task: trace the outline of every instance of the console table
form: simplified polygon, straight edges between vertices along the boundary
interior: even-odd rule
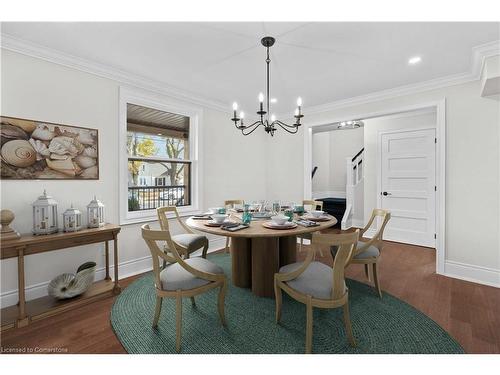
[[[118,281],[118,249],[117,236],[121,229],[119,225],[106,224],[102,227],[86,229],[76,232],[63,232],[47,235],[23,235],[17,239],[1,241],[1,259],[18,258],[18,292],[19,300],[18,304],[1,309],[1,330],[26,326],[31,322],[51,316],[67,310],[72,309],[109,296],[119,294],[121,290]],[[94,283],[84,294],[67,300],[57,300],[53,297],[47,296],[28,301],[25,300],[25,257],[29,255],[96,243],[105,242],[105,279]],[[111,279],[109,269],[109,241],[114,241],[114,280]]]

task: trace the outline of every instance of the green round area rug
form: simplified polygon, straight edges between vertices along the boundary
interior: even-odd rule
[[[283,353],[302,354],[305,348],[306,307],[283,294],[282,318],[280,324],[275,324],[275,300],[270,298],[260,298],[252,294],[251,290],[234,287],[229,280],[225,303],[226,327],[222,326],[217,310],[217,289],[196,297],[196,305],[192,306],[189,298],[183,300],[181,353],[203,354],[250,353],[279,354]],[[313,344],[313,353],[333,354],[364,353],[464,353],[463,348],[436,323],[425,315],[406,303],[386,293],[381,300],[371,287],[357,281],[347,280],[352,324],[357,346],[352,348],[347,342],[342,317],[342,309],[314,309]],[[167,298],[163,300],[161,315],[156,329],[152,328],[155,300],[153,274],[149,273],[129,285],[117,298],[111,310],[111,323],[116,335],[128,353],[175,353],[175,300]],[[223,268],[229,279],[231,275],[231,260],[228,254],[216,254],[208,258]]]

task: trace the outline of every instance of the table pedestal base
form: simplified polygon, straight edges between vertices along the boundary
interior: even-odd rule
[[[287,237],[264,237],[244,238],[232,237],[231,242],[232,270],[232,276],[233,284],[238,287],[251,288],[254,294],[261,297],[274,297],[274,274],[278,271],[281,266],[292,263],[296,261],[296,236],[289,236]]]

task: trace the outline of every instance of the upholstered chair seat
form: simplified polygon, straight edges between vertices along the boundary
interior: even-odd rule
[[[303,273],[302,273],[296,278],[286,282],[290,287],[306,295],[310,295],[315,298],[322,299],[331,299],[333,284],[333,269],[330,267],[320,262],[313,261],[308,266]],[[279,271],[281,273],[290,273],[300,268],[303,264],[303,262],[297,262],[281,267]]]
[[[160,278],[163,290],[175,291],[176,290],[187,290],[197,288],[210,283],[210,280],[199,278],[184,268],[178,263],[174,263],[166,266],[160,273]],[[185,263],[199,271],[206,272],[213,274],[222,274],[224,273],[222,268],[206,259],[199,257],[193,257],[195,258],[186,259]]]
[[[188,250],[188,253],[190,253],[206,246],[208,247],[208,240],[206,236],[202,235],[187,233],[182,233],[184,234],[173,235],[172,240],[177,244]]]
[[[354,259],[363,259],[376,258],[380,256],[380,250],[376,247],[372,245],[371,244],[368,248],[354,256]],[[358,241],[357,248],[362,248],[366,243],[361,241]]]
[[[368,248],[361,252],[355,255],[354,255],[353,259],[365,259],[376,258],[380,256],[380,250],[376,247],[372,245],[371,244]],[[367,243],[358,240],[357,245],[357,249],[359,249],[363,247]],[[331,253],[333,257],[335,257],[338,247],[334,246],[332,247],[331,248]]]
[[[193,232],[181,219],[177,210],[176,207],[171,207],[165,206],[157,209],[157,213],[161,229],[164,230],[169,230],[169,218],[166,214],[174,214],[174,217],[182,228],[184,229],[184,233],[175,235],[171,235],[171,240],[176,244],[178,253],[185,259],[189,258],[190,254],[202,248],[202,257],[205,258],[208,250],[209,244],[207,237]],[[167,244],[164,247],[164,252],[168,253],[169,251]],[[163,267],[166,267],[166,262],[164,262]]]

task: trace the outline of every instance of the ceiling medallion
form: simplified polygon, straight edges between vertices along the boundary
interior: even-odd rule
[[[298,129],[301,125],[300,121],[303,116],[301,111],[302,103],[300,96],[297,100],[297,107],[294,114],[295,122],[294,124],[290,125],[278,120],[276,120],[274,114],[270,116],[270,89],[269,85],[270,79],[270,66],[269,48],[274,45],[275,41],[273,37],[268,36],[261,39],[261,43],[266,49],[267,54],[266,63],[266,96],[262,93],[259,94],[260,109],[256,112],[260,117],[260,119],[249,125],[244,125],[244,113],[241,111],[238,118],[237,111],[238,107],[237,102],[233,103],[233,118],[230,120],[234,122],[236,128],[241,131],[244,136],[248,135],[255,131],[259,126],[263,126],[265,131],[273,137],[275,131],[280,127],[289,133],[293,134],[297,133]],[[266,110],[264,110],[264,98],[266,101]]]

